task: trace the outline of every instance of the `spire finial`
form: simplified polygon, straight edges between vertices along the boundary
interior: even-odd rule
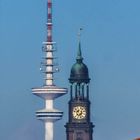
[[[78,35],[79,43],[77,55],[77,59],[76,57],[77,61],[82,62],[83,58],[82,58],[81,45],[81,31],[84,29],[80,28],[79,31]]]
[[[81,39],[81,31],[84,29],[80,28],[78,33],[79,43]]]

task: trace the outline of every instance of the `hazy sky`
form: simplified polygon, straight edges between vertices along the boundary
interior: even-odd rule
[[[84,61],[88,66],[91,79],[90,90],[90,96],[92,104],[92,120],[95,125],[93,136],[94,136],[94,140],[132,140],[140,135],[140,57],[140,0],[57,0],[53,0],[53,20],[54,26],[53,37],[57,44],[58,52],[57,50],[58,61],[60,65],[60,73],[56,74],[56,84],[63,87],[69,87],[68,79],[70,73],[70,69],[75,60],[78,44],[77,33],[79,28],[82,27],[83,29],[81,41]],[[0,0],[0,84],[0,140],[44,140],[44,127],[42,122],[36,120],[35,111],[44,108],[43,100],[31,94],[31,88],[37,86],[43,86],[43,76],[39,69],[43,54],[41,50],[42,44],[46,37],[46,0]],[[67,95],[56,100],[55,105],[56,108],[64,111],[64,116],[62,120],[55,123],[55,140],[65,139],[65,130],[64,125],[67,121],[67,103],[69,99],[69,93]]]

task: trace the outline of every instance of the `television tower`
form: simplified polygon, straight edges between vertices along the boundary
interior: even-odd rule
[[[53,42],[52,37],[52,2],[53,1],[49,0],[47,2],[47,38],[45,42],[43,42],[43,49],[44,55],[43,70],[45,78],[44,77],[45,83],[42,87],[37,88],[33,88],[32,91],[33,94],[42,98],[45,100],[45,108],[36,112],[36,115],[38,119],[43,121],[45,125],[45,140],[53,140],[53,128],[54,122],[61,119],[63,115],[63,112],[58,110],[53,107],[53,103],[55,99],[67,93],[67,89],[65,88],[57,87],[54,83],[54,73],[58,71],[58,69],[55,64],[54,61],[55,60],[54,53],[56,50],[54,46],[55,42]]]

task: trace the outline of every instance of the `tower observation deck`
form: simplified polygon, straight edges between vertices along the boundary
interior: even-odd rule
[[[53,27],[52,20],[52,2],[53,1],[49,0],[47,2],[47,38],[45,42],[43,42],[43,49],[42,49],[44,53],[43,67],[44,79],[44,84],[42,87],[32,88],[32,93],[37,96],[41,97],[45,102],[45,108],[36,112],[36,115],[38,119],[43,121],[45,125],[45,140],[53,140],[53,128],[54,122],[61,119],[63,115],[63,112],[59,110],[54,108],[53,104],[55,99],[67,93],[67,90],[68,89],[59,87],[54,84],[54,73],[57,72],[55,68],[56,68],[55,62],[54,64],[55,58],[54,53],[56,50],[54,46],[55,42],[53,42],[52,37],[52,25]]]

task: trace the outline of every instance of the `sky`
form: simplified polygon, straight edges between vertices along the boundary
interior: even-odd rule
[[[60,72],[55,75],[55,82],[57,86],[70,88],[68,80],[71,67],[75,62],[78,45],[78,39],[77,35],[79,28],[83,28],[81,39],[82,54],[84,58],[84,62],[88,67],[91,80],[90,87],[91,111],[91,117],[92,121],[95,125],[93,136],[95,140],[132,140],[137,137],[140,137],[140,112],[139,108],[140,104],[140,22],[140,7],[139,9],[140,1],[138,0],[86,0],[86,2],[83,0],[53,0],[53,40],[57,42],[56,46],[58,50],[56,54],[60,68]],[[41,48],[42,48],[42,43],[46,38],[46,0],[0,0],[0,85],[0,140],[44,140],[44,127],[42,122],[37,120],[34,112],[44,107],[43,100],[31,94],[31,88],[34,87],[43,85],[43,75],[39,70],[43,55]],[[64,111],[64,115],[62,120],[55,123],[54,140],[65,138],[65,130],[64,126],[68,119],[68,108],[69,92],[67,95],[55,100],[55,108]]]

